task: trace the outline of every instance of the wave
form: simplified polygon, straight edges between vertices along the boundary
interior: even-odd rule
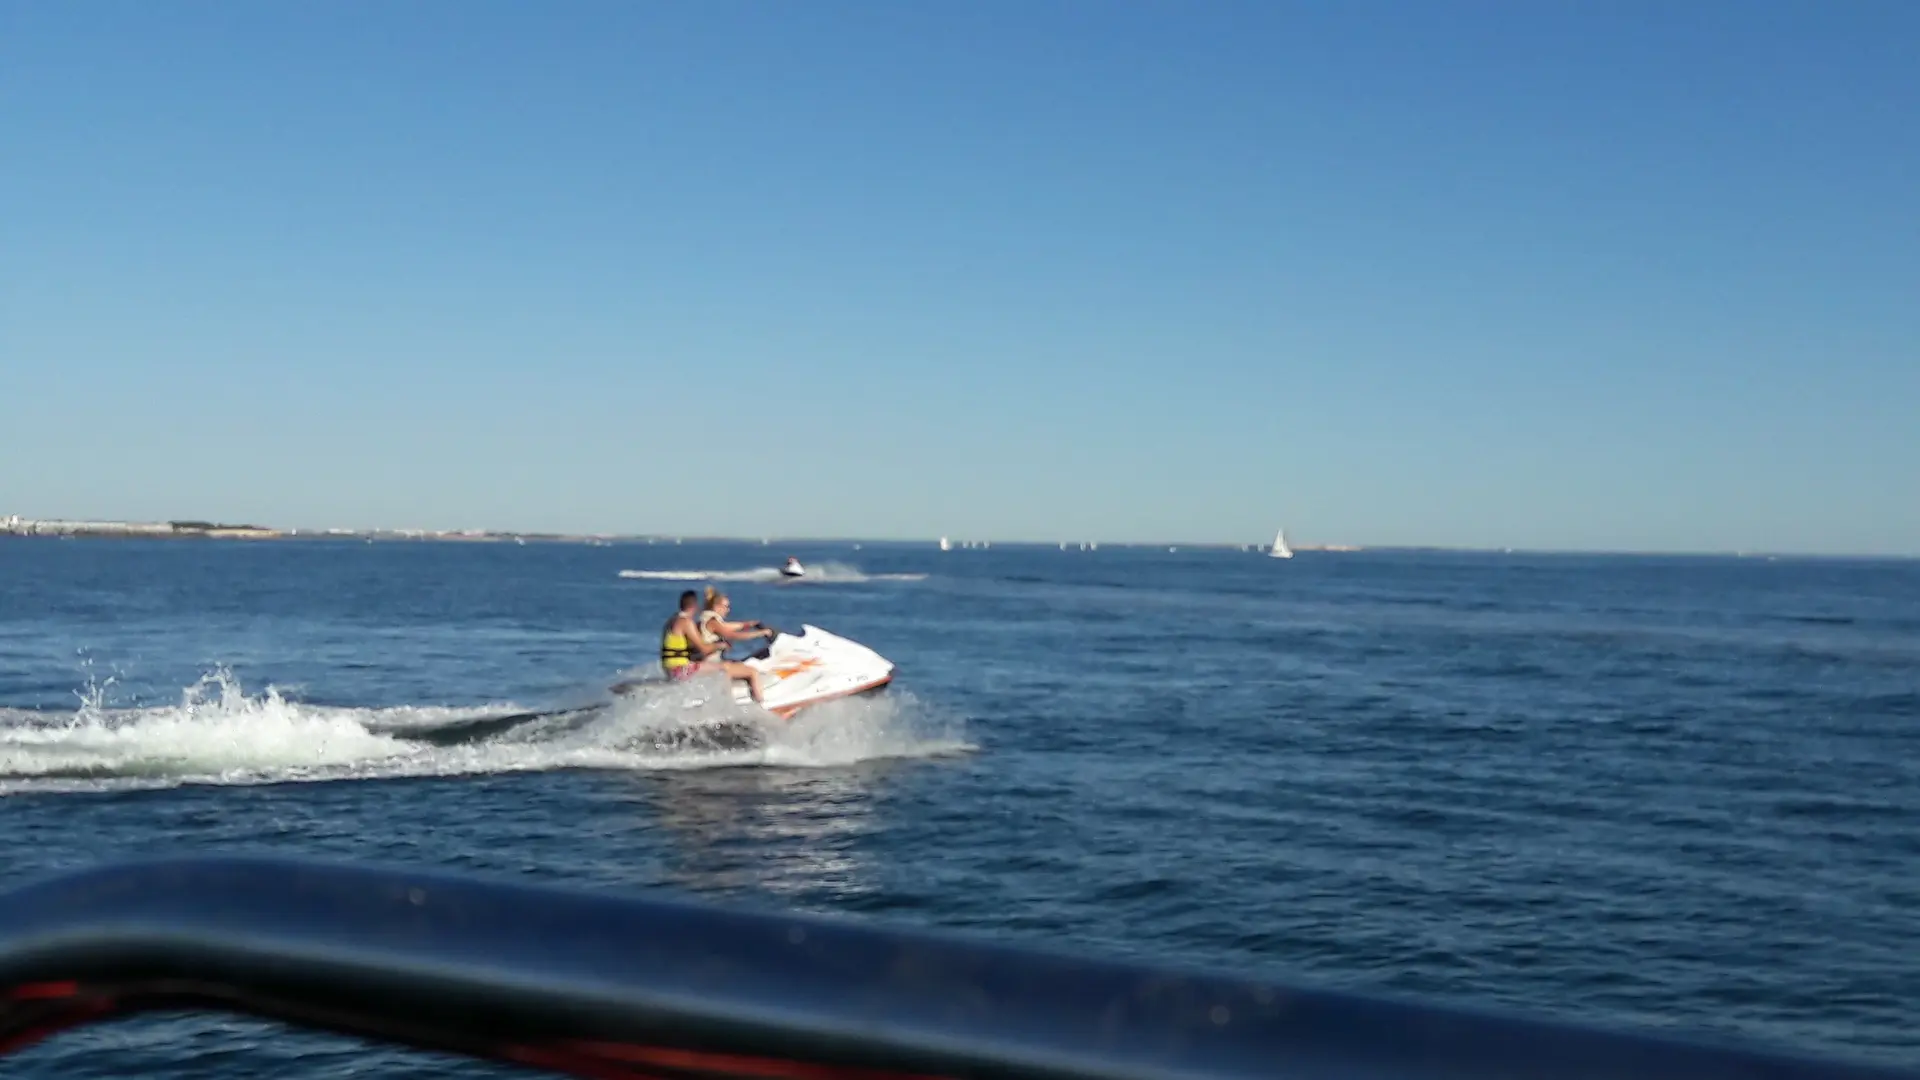
[[[943,722],[905,691],[825,703],[784,724],[727,702],[709,686],[651,681],[630,695],[539,711],[509,701],[474,707],[418,706],[359,708],[316,705],[287,699],[274,687],[249,695],[230,672],[212,673],[184,691],[176,706],[112,709],[90,700],[71,713],[0,708],[0,796],[15,793],[455,776],[566,769],[653,770],[751,766],[807,768],[836,767],[874,759],[941,756],[972,751],[957,722]]]
[[[777,583],[785,585],[836,584],[890,581],[908,582],[926,580],[926,573],[866,573],[853,566],[832,561],[810,565],[804,578],[786,578],[777,567],[758,567],[741,570],[717,570],[709,569],[677,570],[624,569],[618,572],[621,578],[665,581],[694,582],[700,581]]]

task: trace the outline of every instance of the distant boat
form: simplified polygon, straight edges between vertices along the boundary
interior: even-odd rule
[[[951,545],[948,537],[942,536],[939,540],[939,549],[943,552],[951,550]]]
[[[1288,559],[1292,558],[1294,554],[1285,541],[1284,528],[1277,531],[1276,536],[1268,553],[1269,557]]]

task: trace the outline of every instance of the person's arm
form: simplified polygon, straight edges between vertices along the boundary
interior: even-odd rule
[[[731,622],[719,619],[712,620],[717,626],[719,635],[729,641],[749,640],[767,635],[771,632],[759,627],[757,623],[747,622]]]

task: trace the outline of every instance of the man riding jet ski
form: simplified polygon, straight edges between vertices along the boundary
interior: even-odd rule
[[[804,577],[806,572],[804,568],[797,558],[789,555],[785,564],[779,571],[782,576],[790,578],[797,578]]]

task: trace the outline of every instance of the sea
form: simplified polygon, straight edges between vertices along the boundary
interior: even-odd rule
[[[1303,552],[1290,561],[1232,548],[807,543],[498,543],[0,538],[0,890],[103,862],[168,855],[259,854],[371,862],[751,908],[810,910],[1075,952],[1920,1068],[1920,561],[1393,551]],[[711,583],[732,594],[736,617],[823,628],[869,645],[898,664],[889,692],[821,707],[749,746],[660,749],[647,732],[676,714],[671,697],[608,708],[590,722],[436,738],[470,720],[589,701],[624,674],[652,670],[658,631],[682,589]],[[0,1062],[7,1077],[506,1077],[512,1070],[232,1017],[167,1014],[69,1032]],[[798,584],[772,572],[791,553],[815,570]]]

